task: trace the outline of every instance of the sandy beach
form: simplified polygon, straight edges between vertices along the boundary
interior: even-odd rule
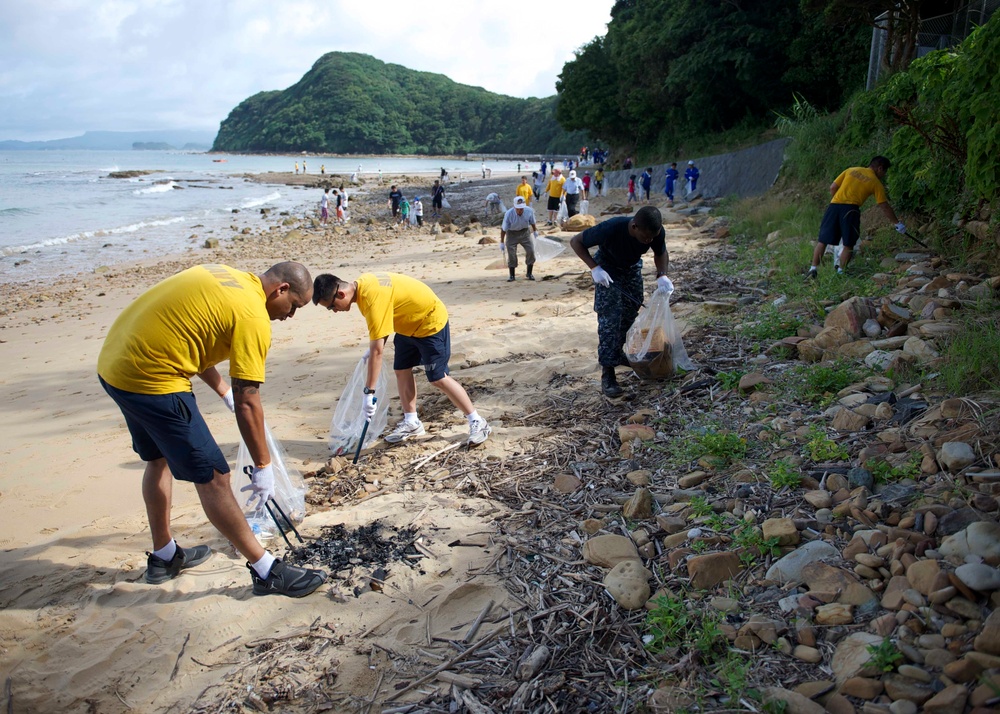
[[[390,182],[402,184],[407,196],[426,191],[427,180],[385,176],[383,188],[370,185],[352,200],[348,227],[321,226],[312,218],[261,215],[258,231],[178,256],[166,256],[45,283],[8,286],[6,305],[0,316],[0,352],[4,360],[0,497],[0,570],[0,674],[14,712],[218,711],[228,697],[245,697],[255,669],[267,660],[263,643],[306,633],[309,667],[327,667],[339,702],[331,711],[351,711],[358,702],[382,700],[453,653],[446,640],[461,640],[483,611],[480,635],[504,628],[526,604],[515,602],[491,565],[505,549],[495,538],[498,520],[518,506],[492,498],[476,475],[500,473],[538,441],[559,439],[559,425],[537,426],[525,417],[544,411],[578,428],[581,403],[600,408],[592,282],[586,268],[568,247],[569,233],[545,232],[568,245],[560,256],[535,267],[536,283],[523,280],[523,254],[516,283],[507,283],[498,248],[499,219],[473,224],[463,233],[389,227],[384,203]],[[418,375],[418,404],[428,435],[393,448],[381,441],[354,466],[342,461],[314,476],[331,461],[326,437],[337,398],[366,345],[364,320],[356,310],[341,316],[308,305],[287,322],[275,323],[262,398],[269,426],[310,485],[310,511],[300,528],[305,537],[338,522],[353,528],[378,520],[389,526],[416,529],[424,558],[391,564],[381,589],[364,588],[371,576],[359,568],[301,601],[253,597],[243,561],[206,520],[192,487],[175,488],[172,526],[181,545],[207,543],[217,552],[207,563],[160,587],[142,582],[149,540],[139,485],[142,471],[119,412],[98,385],[94,367],[106,331],[123,307],[153,283],[192,264],[219,262],[256,273],[283,259],[300,260],[314,273],[333,272],[349,280],[367,271],[400,271],[426,281],[449,307],[453,343],[452,370],[495,431],[483,448],[466,450],[464,418]],[[471,214],[483,221],[485,193],[498,189],[510,205],[516,178],[494,175],[493,180],[464,183],[448,192],[456,225],[465,227]],[[665,211],[668,247],[675,270],[715,242],[697,219]],[[239,441],[235,421],[215,395],[196,379],[193,390],[217,440],[233,465]],[[385,653],[395,653],[415,665],[423,651],[432,655],[409,673],[398,672]],[[400,416],[394,382],[390,380],[390,424]],[[593,215],[623,196],[591,200]],[[622,381],[633,391],[647,388],[623,371]],[[652,260],[644,268],[647,286],[654,284]]]

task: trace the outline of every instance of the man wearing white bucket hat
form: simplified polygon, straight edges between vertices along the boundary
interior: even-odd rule
[[[527,267],[526,278],[531,281],[535,280],[532,273],[535,257],[533,237],[537,237],[537,229],[533,210],[521,195],[514,199],[514,206],[505,213],[501,227],[500,240],[501,252],[506,251],[509,274],[508,282],[513,282],[515,278],[515,271],[518,265],[517,256],[517,246],[521,244],[525,253],[525,263]]]

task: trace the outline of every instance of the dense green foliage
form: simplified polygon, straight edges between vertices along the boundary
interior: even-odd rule
[[[222,123],[213,149],[220,151],[303,151],[345,153],[457,154],[471,152],[517,153],[573,152],[586,142],[584,133],[572,134],[562,129],[554,119],[558,97],[522,99],[499,95],[480,88],[457,84],[443,75],[416,71],[383,62],[364,54],[332,52],[321,57],[299,82],[283,91],[260,92],[239,104]]]
[[[865,165],[874,154],[886,154],[893,162],[887,181],[894,207],[905,212],[916,212],[949,223],[956,211],[972,219],[983,206],[997,202],[1000,183],[1000,123],[995,119],[1000,95],[1000,13],[955,48],[935,51],[913,61],[906,71],[896,73],[872,91],[857,94],[840,113],[803,121],[783,123],[795,139],[789,153],[788,174],[805,181],[829,181],[848,165]]]
[[[575,59],[565,65],[557,85],[560,101],[555,114],[564,128],[587,131],[614,145],[671,153],[686,138],[739,126],[769,124],[774,110],[787,106],[796,92],[806,101],[825,110],[839,108],[844,96],[863,82],[871,30],[860,24],[837,27],[828,24],[819,13],[802,13],[799,0],[753,0],[737,3],[718,3],[689,0],[617,0],[606,36],[594,39],[578,51]]]

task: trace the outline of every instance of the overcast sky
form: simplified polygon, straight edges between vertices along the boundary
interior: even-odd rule
[[[214,132],[236,103],[261,90],[284,89],[297,81],[323,53],[353,50],[414,69],[441,73],[456,81],[517,97],[554,95],[556,78],[575,50],[605,30],[613,0],[577,0],[570,2],[499,3],[476,0],[439,0],[427,4],[391,0],[151,0],[0,0],[0,139],[39,140],[74,136],[88,130],[202,129]]]

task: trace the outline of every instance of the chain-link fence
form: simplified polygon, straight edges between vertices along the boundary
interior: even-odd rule
[[[965,39],[976,27],[985,23],[996,10],[1000,8],[1000,0],[975,0],[966,4],[955,12],[921,20],[917,40],[917,56],[922,56],[932,51],[953,46]],[[884,55],[887,36],[888,12],[876,19],[877,27],[873,30],[868,75],[866,86],[869,90],[875,86],[885,69]]]

